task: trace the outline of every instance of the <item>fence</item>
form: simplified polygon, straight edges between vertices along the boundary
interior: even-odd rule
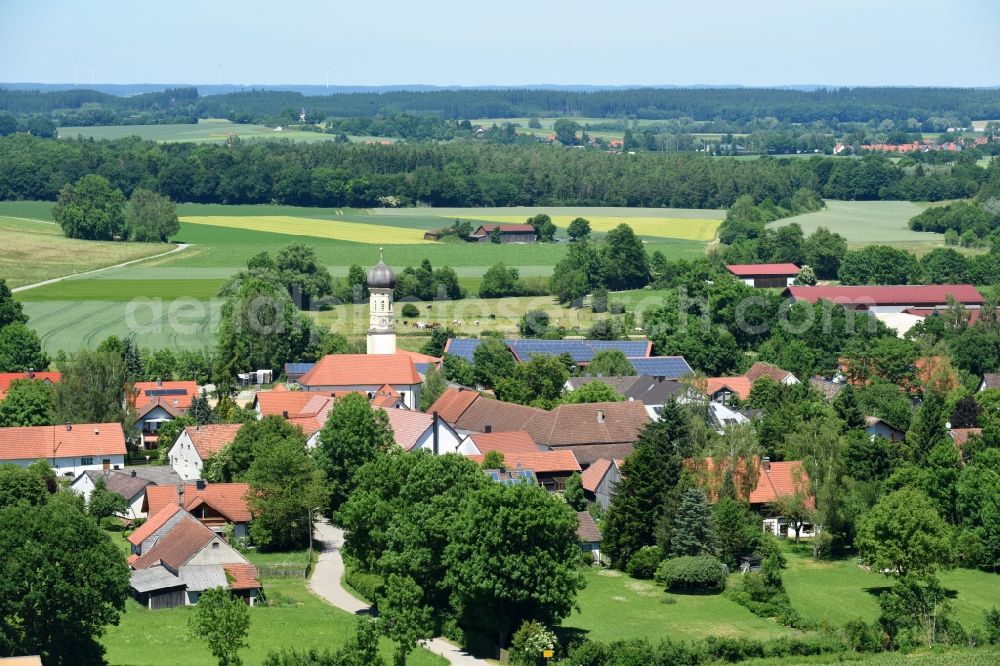
[[[257,566],[260,577],[281,577],[306,578],[308,567],[304,564],[269,564]]]

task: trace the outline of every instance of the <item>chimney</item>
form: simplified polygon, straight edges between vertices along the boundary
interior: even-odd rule
[[[130,476],[134,479],[137,475],[136,470],[132,469],[131,472]]]
[[[184,498],[183,500],[184,492],[184,487],[183,483],[177,484],[177,500],[178,504],[182,509],[184,506]]]
[[[484,427],[484,433],[492,433],[492,425],[487,423]]]
[[[72,423],[70,422],[66,422],[65,425],[65,427],[67,431],[71,431],[72,429]]]
[[[156,381],[156,386],[158,387],[162,387],[162,379],[158,377]]]
[[[100,432],[99,429],[95,428],[94,431],[95,436],[99,436]]]
[[[598,409],[597,412],[597,422],[602,424],[605,420],[605,414],[603,409]]]
[[[282,417],[287,420],[289,417],[289,413],[287,410],[283,410],[282,413]]]
[[[205,489],[206,487],[206,481],[203,479],[198,479],[196,482],[196,489],[200,491]]]
[[[34,368],[29,368],[27,373],[27,377],[30,379],[34,379],[35,375],[35,373]]]
[[[766,472],[770,470],[770,460],[769,456],[764,456],[762,460],[763,468]]]

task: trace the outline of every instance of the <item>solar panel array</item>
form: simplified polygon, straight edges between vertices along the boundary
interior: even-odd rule
[[[693,374],[691,367],[682,356],[668,356],[666,357],[651,357],[629,358],[638,375],[642,375],[675,379]]]
[[[550,356],[568,353],[576,363],[588,363],[598,351],[613,349],[620,350],[628,357],[644,357],[648,354],[649,343],[645,341],[562,340],[511,339],[503,340],[522,360],[528,360],[532,354]],[[471,362],[474,358],[474,352],[481,342],[480,339],[455,338],[450,341],[448,352],[462,357]]]
[[[285,363],[285,370],[286,374],[304,374],[313,368],[315,364],[313,363]]]
[[[144,395],[149,396],[162,396],[183,395],[187,395],[187,390],[182,388],[171,388],[165,389],[159,388],[161,389],[148,389],[144,390]]]

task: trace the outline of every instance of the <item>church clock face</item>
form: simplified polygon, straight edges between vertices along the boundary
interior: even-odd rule
[[[388,323],[388,319],[384,316],[380,316],[377,321],[378,325],[381,327],[385,327]]]

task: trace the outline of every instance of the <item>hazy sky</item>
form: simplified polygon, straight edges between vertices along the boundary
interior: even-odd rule
[[[431,0],[261,2],[256,0],[0,0],[0,82],[91,82],[120,83],[216,83],[253,84],[325,84],[346,85],[422,84],[673,84],[1000,85],[1000,2],[993,0],[676,0],[502,0],[498,2]]]

